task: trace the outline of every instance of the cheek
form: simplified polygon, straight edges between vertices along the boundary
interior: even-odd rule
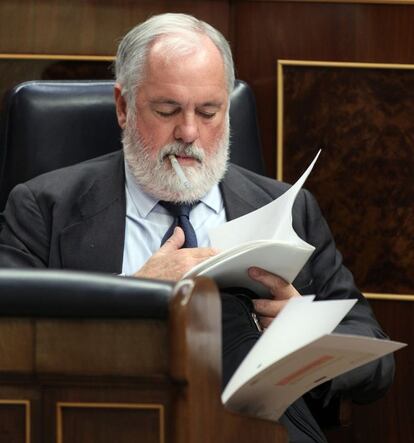
[[[204,129],[201,133],[201,144],[207,153],[216,152],[218,143],[224,134],[225,128],[224,124],[213,127],[207,127],[202,129]]]
[[[155,121],[141,119],[137,119],[137,127],[140,135],[142,139],[150,150],[155,156],[158,151],[165,145],[172,141],[172,132],[168,125]]]

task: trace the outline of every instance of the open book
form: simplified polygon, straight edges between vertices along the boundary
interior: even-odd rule
[[[220,287],[228,287],[233,286],[246,287],[252,290],[259,296],[266,296],[266,291],[263,286],[249,278],[246,270],[252,266],[260,267],[280,276],[288,282],[292,282],[313,252],[315,248],[303,240],[297,235],[292,226],[292,208],[296,197],[315,164],[320,152],[320,150],[310,165],[297,182],[278,198],[270,203],[248,214],[226,223],[210,231],[209,235],[212,246],[223,251],[211,258],[204,261],[189,271],[184,278],[202,275],[212,277]]]
[[[312,296],[291,299],[262,335],[233,375],[222,394],[222,401],[229,409],[267,419],[278,420],[287,407],[309,390],[345,372],[363,365],[403,347],[404,343],[361,336],[331,333],[357,300],[340,300],[314,301]]]

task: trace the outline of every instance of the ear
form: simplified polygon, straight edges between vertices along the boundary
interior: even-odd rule
[[[127,115],[127,108],[126,101],[122,94],[122,88],[120,84],[119,83],[115,83],[114,90],[114,96],[118,123],[121,128],[124,129],[126,125]]]

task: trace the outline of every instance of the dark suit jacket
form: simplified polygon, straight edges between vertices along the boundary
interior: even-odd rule
[[[125,221],[125,199],[124,162],[122,152],[118,151],[71,167],[45,174],[18,186],[12,191],[4,213],[4,226],[0,233],[0,267],[37,267],[60,268],[115,273],[121,273],[124,243]],[[367,303],[355,286],[351,274],[342,264],[341,255],[337,252],[332,236],[316,202],[308,191],[300,191],[293,208],[293,224],[298,235],[317,248],[293,284],[303,294],[316,294],[318,299],[359,298],[358,302],[338,327],[338,331],[381,338],[385,336],[375,319]],[[268,203],[279,196],[288,188],[286,184],[258,175],[232,164],[220,186],[228,219],[234,219]],[[389,356],[353,371],[314,391],[326,403],[339,392],[346,391],[356,402],[366,402],[378,397],[387,389],[393,378],[393,358]]]

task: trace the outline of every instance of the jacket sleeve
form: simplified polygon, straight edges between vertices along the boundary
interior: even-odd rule
[[[20,184],[14,188],[9,197],[3,216],[2,227],[0,233],[0,267],[5,268],[40,267],[46,267],[48,262],[49,250],[49,246],[50,242],[46,223],[40,209],[35,197],[26,184]]]
[[[315,199],[309,192],[304,191],[304,197],[305,215],[302,214],[304,236],[306,241],[315,246],[315,251],[311,258],[309,266],[312,282],[312,286],[318,300],[339,299],[357,299],[357,302],[334,331],[339,333],[359,335],[387,339],[376,319],[367,301],[355,285],[353,277],[349,270],[343,265],[341,255],[337,250],[332,235]],[[394,374],[394,358],[391,354],[354,370],[348,372],[319,387],[312,393],[315,398],[319,396],[325,406],[335,397],[343,395],[349,397],[356,403],[365,403],[370,402],[382,396],[392,383]]]

